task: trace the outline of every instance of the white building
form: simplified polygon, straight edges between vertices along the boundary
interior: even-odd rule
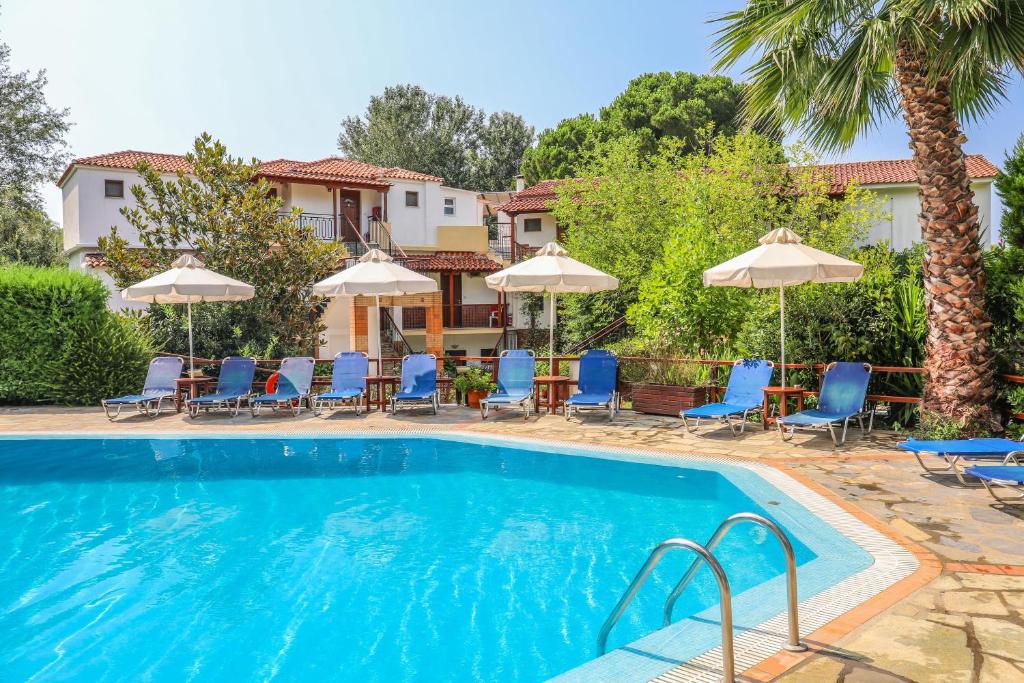
[[[432,348],[450,355],[481,355],[505,344],[508,317],[503,296],[487,288],[481,275],[501,269],[506,262],[494,250],[483,222],[484,205],[476,192],[445,186],[441,178],[398,168],[385,168],[336,157],[310,162],[279,160],[261,163],[261,175],[271,182],[286,211],[301,208],[300,221],[312,227],[319,239],[344,242],[350,254],[359,255],[370,247],[381,247],[402,262],[439,280],[444,331],[444,349]],[[104,259],[98,251],[98,238],[109,234],[113,225],[126,240],[139,247],[138,236],[121,214],[121,208],[136,206],[130,187],[142,182],[135,168],[144,160],[168,179],[191,170],[184,156],[128,151],[80,158],[72,163],[57,182],[63,193],[64,245],[71,267],[95,274],[111,288],[110,306],[116,310],[134,305],[123,301],[104,269]],[[321,353],[325,356],[355,347],[352,300],[332,300],[323,316],[327,328]],[[396,352],[426,350],[426,308],[396,308],[390,312],[398,331],[389,331],[397,343]]]

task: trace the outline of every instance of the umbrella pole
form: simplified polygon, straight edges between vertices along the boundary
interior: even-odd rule
[[[380,301],[380,297],[379,293],[376,297],[376,308],[375,312],[376,320],[376,333],[375,342],[377,346],[378,356],[378,377],[383,375],[382,369],[383,361],[383,350],[380,343],[381,333]],[[383,389],[382,384],[380,389]]]
[[[194,376],[194,353],[193,340],[192,317],[192,310],[190,299],[187,303],[188,330],[189,344],[189,362],[190,378]]]
[[[556,296],[555,292],[551,292],[550,299],[550,304],[551,308],[550,312],[549,333],[549,373],[553,375],[554,371],[553,359],[554,339]]]
[[[780,318],[781,340],[781,384],[782,388],[786,388],[785,346],[785,315],[784,292],[784,286],[780,286]]]

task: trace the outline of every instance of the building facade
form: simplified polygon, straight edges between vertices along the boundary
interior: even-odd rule
[[[526,189],[520,178],[515,192],[480,193],[445,186],[441,178],[398,168],[384,168],[334,156],[310,162],[281,159],[262,163],[260,171],[283,202],[282,211],[301,210],[299,220],[311,228],[317,239],[342,242],[354,258],[371,248],[382,248],[403,264],[438,281],[439,295],[388,299],[380,313],[384,355],[426,351],[452,356],[482,356],[521,344],[531,329],[545,330],[550,316],[546,299],[541,310],[526,311],[521,296],[501,294],[486,287],[484,276],[529,257],[547,242],[561,240],[562,234],[549,207],[562,181],[548,179]],[[136,205],[130,187],[142,183],[135,167],[144,160],[169,180],[191,170],[184,156],[127,151],[77,159],[57,182],[63,192],[64,244],[72,268],[95,274],[108,285],[112,309],[140,306],[123,300],[106,271],[96,242],[114,226],[131,243],[138,244],[138,236],[121,214],[121,208]],[[853,180],[880,197],[886,217],[870,228],[869,242],[886,242],[900,251],[920,240],[918,188],[911,160],[833,164],[819,167],[831,180],[831,193],[841,195]],[[324,358],[344,350],[367,350],[367,299],[332,299],[323,314],[325,328],[318,352]],[[992,183],[999,169],[981,155],[967,158],[985,246],[994,244]]]
[[[398,168],[384,168],[335,156],[306,163],[283,159],[261,163],[260,172],[283,202],[282,211],[301,210],[299,221],[311,228],[317,239],[342,242],[354,258],[371,248],[385,249],[397,261],[438,281],[440,293],[435,300],[412,299],[396,302],[381,313],[387,354],[429,350],[440,354],[477,356],[504,346],[510,321],[504,297],[484,285],[483,275],[499,270],[509,262],[494,252],[483,218],[484,205],[477,192],[445,186],[441,178]],[[138,235],[121,214],[121,208],[136,206],[131,187],[143,183],[135,168],[145,160],[167,180],[191,171],[185,156],[128,151],[76,159],[57,182],[63,193],[64,245],[71,267],[100,277],[110,289],[110,307],[120,309],[140,306],[123,300],[106,270],[103,257],[98,250],[98,240],[116,226],[120,235],[138,247]],[[322,317],[327,328],[318,353],[325,357],[344,350],[366,350],[366,302],[352,299],[331,299]],[[428,334],[428,321],[441,320],[441,333]]]

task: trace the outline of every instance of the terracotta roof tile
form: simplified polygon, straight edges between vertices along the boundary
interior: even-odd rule
[[[281,159],[265,162],[260,165],[261,173],[269,177],[300,180],[321,180],[331,182],[348,182],[386,187],[389,179],[395,179],[443,183],[442,178],[395,167],[387,168],[334,156],[315,161],[309,162]],[[158,171],[166,173],[191,172],[191,166],[183,155],[165,154],[127,150],[119,152],[91,156],[77,159],[70,164],[56,184],[60,186],[76,166],[93,166],[122,169],[134,169],[141,161],[146,161]]]
[[[917,182],[917,174],[911,159],[858,162],[850,162],[821,165],[817,167],[820,171],[830,174],[832,179],[830,190],[831,194],[842,194],[853,179],[861,185],[911,184]],[[495,210],[511,213],[545,212],[549,210],[549,202],[557,198],[556,190],[565,180],[544,180],[514,195],[510,201],[495,207]],[[967,168],[969,176],[973,179],[994,178],[1000,170],[982,155],[967,155]]]
[[[911,158],[900,160],[889,160],[841,163],[821,165],[818,169],[831,175],[832,181],[830,191],[834,194],[841,194],[854,179],[861,185],[912,184],[917,182],[917,173]],[[968,155],[966,159],[968,175],[973,179],[991,178],[996,176],[1000,170],[982,155]]]
[[[565,182],[564,180],[545,180],[514,194],[508,202],[494,207],[494,210],[510,213],[545,212],[549,210],[549,202],[557,198],[556,188]]]
[[[488,257],[475,252],[437,252],[433,254],[421,256],[410,256],[406,262],[406,267],[414,271],[427,272],[495,272],[501,269],[503,265]]]

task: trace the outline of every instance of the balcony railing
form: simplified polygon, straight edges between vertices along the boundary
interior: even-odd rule
[[[507,315],[506,307],[498,304],[458,304],[451,306],[445,304],[442,308],[442,320],[444,328],[451,329],[476,328],[486,328],[499,329],[504,327],[507,323],[505,319]],[[402,307],[402,329],[407,330],[426,329],[426,307]]]
[[[319,214],[302,212],[298,217],[298,224],[304,228],[312,228],[317,238],[327,241],[335,241],[336,237],[335,223],[333,215],[327,214]],[[282,211],[278,213],[283,216],[289,216],[291,212]]]
[[[490,250],[502,259],[508,261],[513,260],[513,241],[511,237],[511,224],[498,222],[488,226],[489,236],[488,245]],[[515,262],[522,261],[534,255],[538,249],[521,243],[515,243]]]

